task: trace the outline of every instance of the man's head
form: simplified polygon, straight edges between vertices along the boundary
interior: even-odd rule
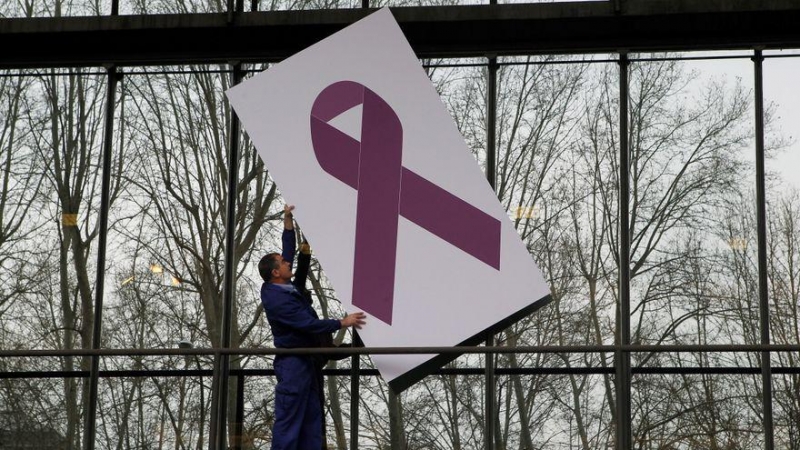
[[[279,253],[271,253],[263,256],[258,265],[259,274],[265,282],[283,284],[290,283],[293,275],[291,266]]]

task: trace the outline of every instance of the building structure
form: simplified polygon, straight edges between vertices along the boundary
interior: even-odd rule
[[[792,149],[793,122],[784,123],[785,135],[774,131],[776,108],[763,98],[770,77],[797,71],[800,5],[790,0],[619,0],[517,4],[392,6],[395,16],[426,68],[447,74],[436,80],[493,184],[528,242],[537,257],[569,254],[548,267],[559,299],[551,314],[528,319],[525,332],[487,336],[488,348],[465,349],[472,354],[498,353],[477,363],[469,357],[442,373],[472,380],[452,390],[453,416],[436,427],[441,437],[417,431],[408,411],[421,394],[412,392],[403,400],[388,393],[386,432],[366,436],[375,426],[356,395],[351,395],[350,416],[331,403],[331,425],[340,448],[389,444],[395,446],[453,446],[468,428],[487,450],[507,439],[534,449],[556,443],[583,448],[702,448],[708,444],[796,448],[800,435],[797,423],[798,282],[794,199],[781,196],[768,171],[772,148]],[[137,441],[139,445],[256,448],[268,441],[268,410],[250,397],[266,395],[258,380],[271,372],[252,355],[269,354],[266,337],[247,313],[247,253],[262,237],[252,223],[267,224],[275,191],[222,100],[222,89],[370,14],[372,4],[271,11],[263,3],[114,2],[93,5],[55,1],[52,10],[6,6],[0,24],[3,114],[4,217],[8,218],[0,242],[5,283],[0,294],[2,392],[22,392],[43,412],[64,405],[52,424],[70,445],[90,449]],[[347,370],[330,370],[330,378],[350,377],[350,392],[378,390],[356,356]],[[715,64],[699,87],[678,65]],[[483,382],[481,415],[462,397],[477,380]],[[548,414],[536,415],[543,379],[551,389]],[[584,180],[581,193],[566,203],[564,179]],[[749,79],[723,90],[731,64]],[[583,224],[589,231],[558,238],[566,224]],[[561,216],[548,208],[557,203],[572,215]],[[183,339],[203,343],[192,348],[177,348]],[[548,104],[562,108],[561,116],[549,115]],[[670,441],[682,427],[698,427]],[[569,400],[558,399],[559,388],[570,392]],[[794,104],[789,94],[772,100]],[[187,408],[196,397],[209,402]],[[583,102],[558,103],[573,95]],[[561,239],[564,247],[541,246]],[[36,391],[36,382],[56,388]]]

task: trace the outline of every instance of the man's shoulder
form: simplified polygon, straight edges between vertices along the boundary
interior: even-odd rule
[[[281,297],[286,292],[278,287],[271,283],[264,283],[261,288],[261,292],[262,302],[273,298]]]
[[[262,285],[261,294],[262,302],[282,302],[287,301],[292,299],[293,297],[292,293],[288,290],[280,286],[270,283],[265,283]]]
[[[263,282],[262,284],[261,291],[270,290],[278,289],[278,287],[273,283],[267,282]]]

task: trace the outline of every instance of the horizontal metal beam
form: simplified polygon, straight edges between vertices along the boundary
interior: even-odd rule
[[[733,353],[770,351],[775,352],[800,352],[800,344],[675,344],[673,345],[554,345],[532,346],[458,346],[436,347],[352,347],[340,348],[336,347],[316,348],[226,348],[152,349],[130,348],[108,349],[26,349],[0,350],[0,358],[86,356],[180,356],[203,355],[209,356],[224,355],[317,355],[340,356],[362,355],[439,354],[525,354],[612,353],[618,350],[628,353],[676,353],[699,352],[729,352]]]
[[[613,2],[588,2],[391,8],[418,57],[422,58],[461,57],[493,55],[631,52],[800,47],[800,1],[790,0],[626,0],[617,11]],[[0,19],[0,68],[97,66],[106,64],[127,65],[150,65],[280,61],[371,13],[370,9],[334,10],[247,12],[232,14],[199,14],[11,19]]]
[[[676,367],[660,367],[647,366],[643,367],[632,367],[631,371],[635,375],[756,375],[761,373],[761,367],[737,367],[733,366],[717,367],[684,366]],[[530,375],[610,375],[614,373],[614,367],[518,367],[514,368],[496,367],[495,374],[499,376]],[[213,377],[213,370],[181,369],[133,369],[129,370],[102,370],[98,373],[99,378],[185,377]],[[26,371],[0,372],[0,379],[89,378],[89,371],[59,371],[34,370]],[[465,367],[463,368],[440,368],[429,375],[483,376],[486,372],[484,367]],[[231,376],[275,376],[274,369],[240,369],[231,371]],[[772,367],[772,375],[800,375],[800,367],[792,366]],[[351,377],[351,370],[347,369],[323,369],[323,375],[328,376]],[[360,376],[375,377],[381,375],[377,369],[364,369],[360,371]]]

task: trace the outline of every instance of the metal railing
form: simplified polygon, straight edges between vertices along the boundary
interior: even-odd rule
[[[350,422],[350,449],[358,448],[359,425],[357,415],[360,398],[357,379],[364,376],[379,377],[378,369],[360,368],[360,357],[366,355],[408,354],[487,355],[518,354],[577,354],[600,353],[631,355],[635,353],[740,352],[800,352],[799,344],[678,344],[674,345],[561,345],[508,347],[502,346],[424,347],[300,348],[296,349],[266,348],[234,349],[230,348],[122,349],[30,349],[0,350],[0,359],[27,358],[91,357],[94,362],[103,357],[182,356],[213,356],[215,361],[221,361],[223,356],[327,355],[332,356],[352,356],[355,363],[351,368],[323,369],[323,376],[350,377],[355,386],[351,387],[350,404],[351,412],[356,411]],[[73,378],[93,379],[187,377],[214,378],[217,369],[203,369],[198,365],[198,369],[168,369],[86,370],[65,371],[29,370],[0,372],[0,379]],[[232,447],[217,442],[213,447],[241,449],[244,418],[244,389],[248,379],[276,376],[273,369],[228,369],[228,376],[236,379],[237,389],[234,420],[222,419],[212,411],[208,427],[209,436],[213,436],[214,430],[224,430],[230,423]],[[523,366],[519,367],[492,367],[493,376],[514,376],[529,375],[546,376],[569,375],[615,375],[617,367],[541,367]],[[732,374],[756,376],[764,371],[762,367],[717,366],[713,367],[693,366],[670,367],[656,366],[630,367],[631,375],[666,374],[711,374],[715,375]],[[430,375],[486,376],[486,367],[446,367],[433,371]],[[771,375],[800,375],[800,367],[773,367],[769,368]],[[211,405],[219,404],[220,385],[211,385]],[[90,403],[97,403],[97,388],[90,390]],[[493,445],[491,433],[485,435],[487,446]]]

